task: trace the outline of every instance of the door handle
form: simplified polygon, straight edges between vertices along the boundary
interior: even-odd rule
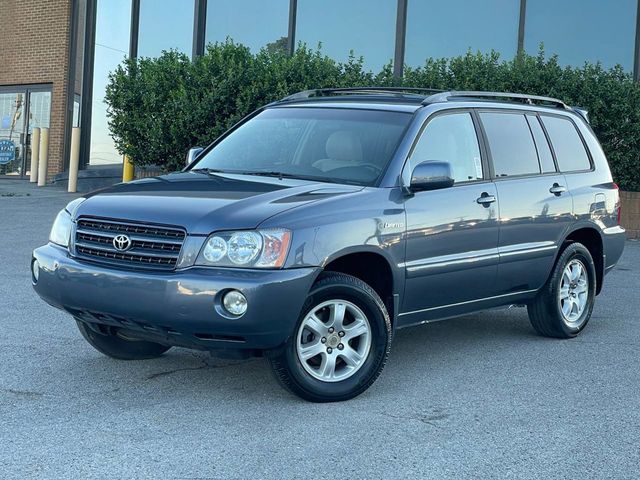
[[[486,192],[483,192],[479,198],[477,198],[476,202],[486,207],[487,207],[492,203],[496,201],[496,197],[494,195],[490,195]]]
[[[563,193],[567,191],[566,187],[558,184],[559,183],[554,183],[552,187],[549,190],[549,192],[557,196],[559,196]]]

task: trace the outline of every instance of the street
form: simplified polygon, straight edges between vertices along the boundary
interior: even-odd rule
[[[224,479],[265,478],[362,479],[385,478],[640,478],[640,243],[629,241],[619,266],[607,277],[589,325],[580,337],[570,340],[550,340],[536,335],[523,308],[497,310],[399,331],[395,337],[388,365],[374,386],[355,400],[336,404],[313,404],[299,400],[279,387],[264,359],[237,361],[215,359],[204,353],[175,348],[159,359],[135,362],[115,361],[100,354],[84,341],[70,316],[47,305],[32,291],[29,267],[31,249],[45,243],[56,212],[75,196],[51,187],[41,189],[16,187],[16,181],[0,180],[0,322],[0,476],[4,478],[201,478]]]

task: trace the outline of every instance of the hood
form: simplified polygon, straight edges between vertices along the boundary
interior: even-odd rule
[[[292,179],[285,179],[240,175],[207,175],[198,173],[184,172],[119,184],[89,194],[76,210],[76,217],[87,216],[185,227],[189,234],[207,235],[216,230],[256,228],[260,223],[277,214],[319,200],[360,191],[364,187],[345,185],[336,185]]]

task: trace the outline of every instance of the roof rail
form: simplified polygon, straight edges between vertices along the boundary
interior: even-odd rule
[[[405,97],[409,96],[413,97],[417,96],[424,97],[424,95],[432,95],[436,93],[443,92],[443,90],[427,88],[401,87],[374,87],[327,88],[315,89],[302,91],[285,97],[277,102],[284,102],[302,100],[317,97],[323,97],[335,95],[388,95],[401,97]]]
[[[564,102],[556,98],[541,96],[516,93],[491,92],[477,91],[449,91],[434,94],[426,98],[422,103],[425,105],[463,99],[496,100],[506,102],[517,102],[530,105],[541,104],[548,104],[545,106],[551,106],[564,109],[571,109]]]

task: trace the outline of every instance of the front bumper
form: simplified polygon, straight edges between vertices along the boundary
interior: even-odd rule
[[[194,267],[171,272],[147,272],[112,269],[77,260],[69,256],[68,251],[51,243],[35,250],[32,255],[39,265],[39,277],[33,288],[43,300],[55,307],[65,310],[81,321],[118,327],[144,338],[167,344],[209,349],[269,349],[282,345],[292,333],[308,293],[320,270],[316,268],[269,270]],[[246,313],[238,319],[225,315],[220,308],[221,293],[229,289],[239,290],[247,297],[248,305]]]

